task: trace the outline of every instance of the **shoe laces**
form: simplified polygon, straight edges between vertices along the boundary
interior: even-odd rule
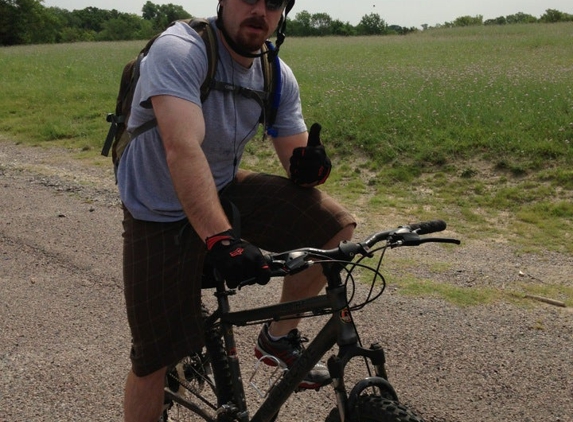
[[[303,343],[305,343],[309,342],[309,341],[308,337],[304,336],[303,337],[298,329],[293,329],[287,334],[286,339],[293,347],[296,350],[302,352],[304,349]]]

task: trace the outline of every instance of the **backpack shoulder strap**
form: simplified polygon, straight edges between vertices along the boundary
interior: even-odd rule
[[[218,54],[218,44],[216,36],[213,29],[210,24],[206,19],[188,19],[180,21],[186,23],[200,34],[206,46],[206,50],[208,59],[208,73],[200,89],[201,95],[201,102],[205,101],[211,90],[217,68]],[[155,118],[134,129],[130,136],[134,138],[145,132],[154,128],[158,124]],[[137,79],[139,76],[139,63],[143,57],[147,54],[156,37],[154,37],[145,47],[140,54],[134,70],[137,72]],[[177,21],[173,21],[169,26],[173,25]]]
[[[273,70],[269,56],[268,57],[269,51],[269,47],[268,43],[265,43],[262,48],[263,55],[261,58],[261,64],[264,80],[264,91],[270,93],[273,88]]]
[[[266,41],[262,51],[267,53],[263,56],[262,63],[263,74],[265,79],[264,86],[264,90],[269,93],[265,107],[263,119],[262,123],[264,124],[266,133],[272,137],[277,137],[278,133],[274,126],[280,102],[282,89],[282,76],[280,66],[280,60],[278,56],[275,52],[275,47],[270,41]]]
[[[201,87],[201,102],[205,101],[212,87],[212,82],[214,81],[218,62],[218,41],[214,30],[207,19],[193,19],[186,22],[200,34],[205,44],[208,60],[208,73]]]

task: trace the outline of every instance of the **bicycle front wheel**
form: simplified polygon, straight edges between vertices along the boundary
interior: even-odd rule
[[[346,419],[352,422],[424,422],[422,418],[416,415],[409,409],[405,406],[393,400],[375,395],[363,395],[358,398],[356,406],[350,412]],[[340,422],[340,417],[338,409],[334,408],[326,418],[326,422]]]

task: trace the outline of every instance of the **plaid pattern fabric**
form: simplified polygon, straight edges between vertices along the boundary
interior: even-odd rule
[[[233,202],[240,211],[241,217],[241,237],[267,251],[280,251],[293,249],[304,246],[323,247],[334,235],[347,226],[356,224],[352,215],[332,198],[319,189],[299,187],[289,180],[283,177],[240,170],[235,181],[222,190],[221,196]]]
[[[201,317],[200,285],[193,282],[194,275],[201,274],[205,246],[185,220],[175,223],[158,223],[136,220],[125,210],[124,227],[124,288],[128,319],[132,336],[131,362],[134,373],[139,376],[145,376],[179,360],[191,352],[202,347],[203,341]]]
[[[139,376],[144,376],[175,362],[203,345],[200,302],[201,290],[200,281],[206,247],[186,220],[174,223],[159,223],[136,220],[125,209],[124,216],[124,279],[127,314],[132,336],[131,362],[134,373]],[[288,250],[303,246],[321,247],[344,227],[355,224],[354,218],[334,200],[320,190],[299,187],[284,177],[240,171],[235,181],[221,191],[221,198],[232,201],[240,213],[241,237],[267,251]]]

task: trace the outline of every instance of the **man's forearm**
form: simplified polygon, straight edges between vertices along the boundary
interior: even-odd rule
[[[196,144],[185,144],[184,148],[178,148],[168,152],[167,159],[175,189],[185,212],[192,226],[202,239],[232,228],[219,202],[218,193],[208,163],[200,146]]]

